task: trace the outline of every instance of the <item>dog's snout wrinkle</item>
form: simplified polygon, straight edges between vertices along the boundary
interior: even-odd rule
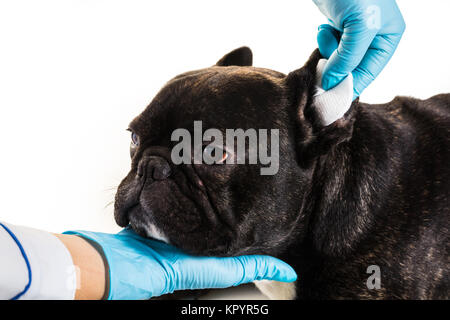
[[[139,179],[146,179],[150,178],[154,181],[159,181],[164,180],[170,177],[172,173],[172,170],[170,165],[164,158],[156,156],[145,156],[140,160],[138,165],[136,174]]]
[[[160,158],[158,160],[154,160],[160,162],[159,164],[153,167],[152,175],[153,179],[158,180],[164,180],[171,176],[172,171],[170,165],[164,159]]]

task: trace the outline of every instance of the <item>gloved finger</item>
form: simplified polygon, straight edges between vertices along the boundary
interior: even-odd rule
[[[176,261],[171,267],[175,269],[174,290],[187,289],[222,288],[236,286],[241,284],[263,279],[290,282],[297,280],[297,276],[294,270],[286,263],[278,259],[269,256],[255,255],[248,255],[246,256],[219,258],[197,257],[190,257]]]
[[[235,258],[242,266],[243,272],[243,277],[234,285],[251,282],[257,280],[271,280],[285,282],[294,282],[297,278],[297,274],[291,266],[284,262],[274,257],[262,255],[248,255],[244,256],[240,256]]]
[[[362,20],[358,20],[355,22],[351,23],[347,26],[344,25],[343,33],[338,47],[331,55],[324,69],[322,81],[322,86],[324,90],[328,90],[334,87],[339,83],[351,72],[359,65],[364,56],[377,33],[377,29],[367,27],[366,23]]]
[[[137,235],[131,227],[129,224],[128,226],[123,229],[119,232],[118,231],[118,235],[124,235],[137,236]]]
[[[354,99],[358,97],[363,91],[379,74],[387,64],[394,53],[401,39],[401,34],[397,34],[395,35],[383,35],[376,36],[363,59],[356,69],[353,71],[354,85]]]
[[[317,37],[318,47],[321,54],[325,59],[329,59],[332,53],[338,48],[339,42],[341,35],[339,31],[328,24],[319,25]]]

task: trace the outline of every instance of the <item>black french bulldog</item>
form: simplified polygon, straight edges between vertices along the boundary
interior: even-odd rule
[[[313,98],[317,64],[321,56],[317,49],[304,67],[286,75],[272,70],[252,67],[252,54],[249,48],[243,47],[226,54],[215,66],[182,74],[167,83],[143,112],[129,124],[134,137],[131,148],[132,168],[118,188],[115,201],[115,220],[122,227],[130,224],[138,234],[166,241],[190,253],[202,255],[229,256],[248,254],[268,254],[279,258],[292,265],[300,277],[294,285],[279,285],[285,289],[279,292],[276,284],[259,284],[268,297],[298,299],[446,299],[450,298],[449,232],[450,94],[441,94],[425,100],[399,96],[387,104],[371,105],[355,101],[344,117],[327,126],[322,126],[314,109]],[[192,132],[194,120],[201,120],[204,128],[279,129],[279,172],[274,175],[260,175],[260,165],[173,164],[171,158],[171,134],[175,129],[184,128]],[[379,268],[378,287],[369,286],[370,266]]]

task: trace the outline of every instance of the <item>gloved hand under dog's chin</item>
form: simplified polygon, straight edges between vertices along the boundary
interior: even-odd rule
[[[107,299],[145,299],[173,292],[177,290],[215,288],[225,288],[263,279],[287,282],[295,281],[297,277],[296,273],[290,266],[278,259],[269,256],[257,255],[251,255],[221,258],[213,257],[203,257],[188,255],[172,245],[156,240],[143,238],[137,234],[130,228],[126,228],[117,234],[112,234],[84,231],[67,231],[66,234],[78,235],[91,241],[99,246],[108,265],[109,273],[109,289],[107,295]]]

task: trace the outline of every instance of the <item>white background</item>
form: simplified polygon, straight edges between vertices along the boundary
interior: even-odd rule
[[[142,111],[163,84],[178,73],[214,64],[223,54],[244,44],[253,48],[255,66],[271,68],[286,73],[303,65],[315,47],[317,26],[326,20],[310,0],[280,1],[211,1],[172,1],[54,0],[0,1],[0,220],[56,232],[72,229],[82,229],[111,232],[117,231],[112,214],[114,189],[128,171],[130,163],[128,152],[130,134],[125,130],[129,122]],[[363,101],[373,103],[390,101],[395,95],[410,95],[421,98],[450,91],[449,26],[450,0],[429,0],[425,1],[399,0],[399,5],[406,21],[407,29],[396,55],[380,76],[362,96]]]

